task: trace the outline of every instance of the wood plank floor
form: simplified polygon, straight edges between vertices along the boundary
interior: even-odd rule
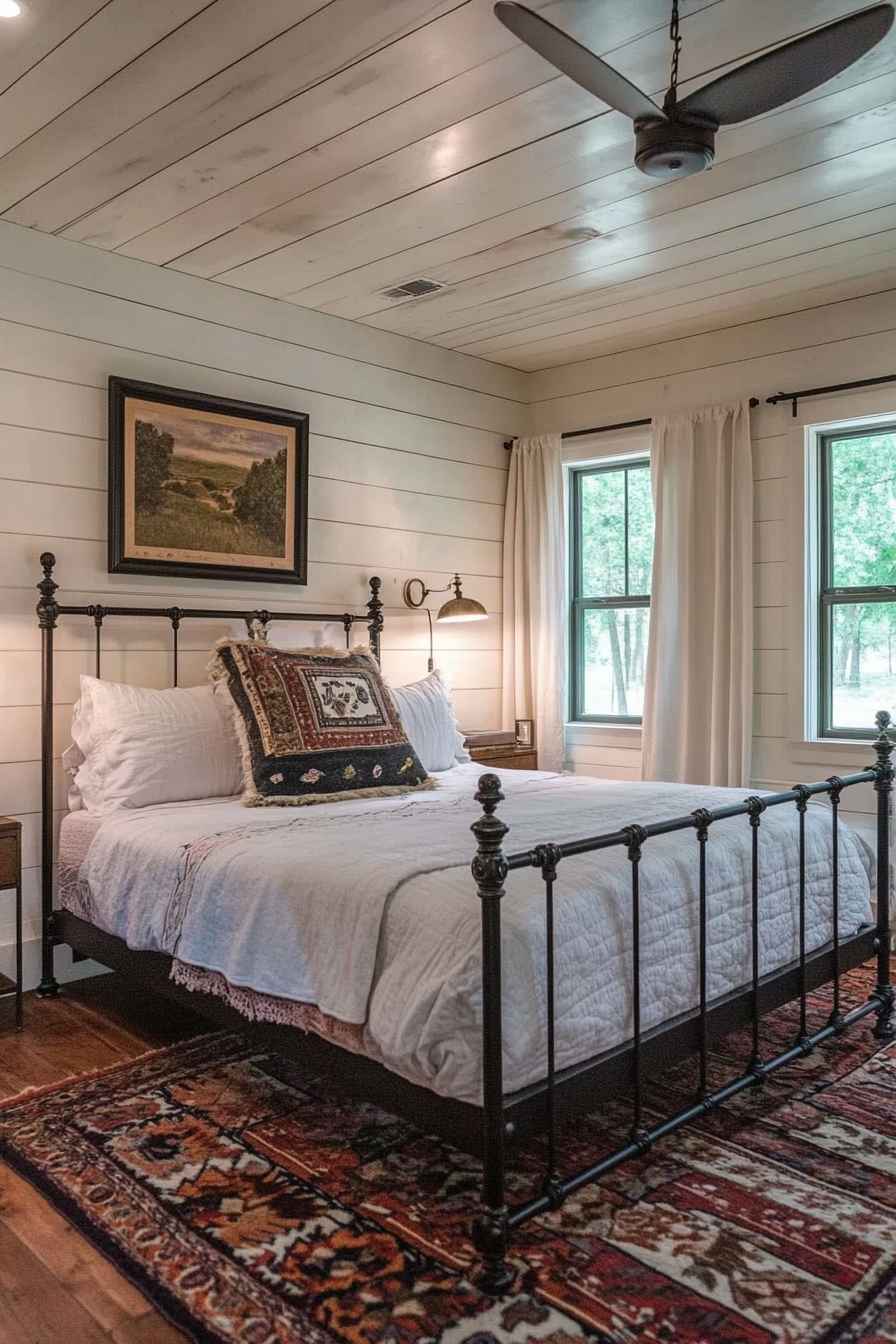
[[[0,1161],[0,1344],[183,1344],[187,1337],[168,1323],[122,1275],[22,1179]],[[64,995],[54,1000],[26,995],[24,1032],[15,1033],[9,1012],[0,1017],[0,1098],[10,1097],[29,1086],[39,1086],[135,1057],[147,1050],[167,1045],[207,1029],[201,1019],[130,986],[119,975],[107,975],[66,986]]]

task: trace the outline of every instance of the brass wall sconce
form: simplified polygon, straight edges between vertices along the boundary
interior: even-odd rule
[[[473,599],[463,597],[460,577],[456,573],[454,577],[443,589],[428,589],[420,578],[413,578],[406,581],[403,588],[403,597],[405,605],[413,609],[421,608],[427,596],[434,592],[446,592],[453,587],[456,595],[444,603],[437,613],[436,620],[445,623],[457,623],[487,619],[488,613],[483,605]],[[434,671],[432,616],[430,609],[425,607],[429,623],[429,648],[428,671]],[[411,591],[413,585],[419,585],[419,596],[415,598]]]

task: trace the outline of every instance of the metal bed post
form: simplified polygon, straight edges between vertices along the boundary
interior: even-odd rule
[[[53,644],[59,608],[54,596],[58,587],[51,575],[56,562],[53,553],[45,552],[39,558],[45,576],[37,586],[41,595],[37,607],[42,643],[41,760],[41,784],[42,806],[41,835],[42,976],[38,989],[40,997],[55,996],[59,992],[54,973],[54,957],[55,935],[53,905]]]
[[[95,676],[98,680],[101,676],[101,633],[106,611],[105,607],[99,604],[94,604],[88,607],[87,614],[93,618],[95,629]]]
[[[830,786],[830,800],[832,819],[832,913],[833,1005],[828,1023],[840,1034],[845,1028],[845,1022],[841,1009],[841,992],[840,988],[841,970],[839,922],[840,916],[839,883],[840,872],[839,849],[839,808],[844,781],[837,776],[830,776],[827,781]]]
[[[712,813],[705,809],[698,809],[693,813],[699,850],[699,948],[698,952],[699,968],[699,1007],[698,1030],[699,1054],[699,1077],[698,1098],[702,1100],[707,1096],[708,1066],[707,1009],[707,922],[708,909],[707,888],[707,864],[706,847],[710,827],[713,821]]]
[[[749,811],[749,822],[751,829],[751,964],[752,970],[751,993],[751,1014],[752,1048],[747,1071],[759,1082],[763,1079],[765,1072],[760,1050],[759,959],[759,829],[761,822],[761,814],[767,807],[766,801],[757,796],[752,796],[745,801]]]
[[[179,683],[179,631],[183,610],[176,606],[169,609],[168,615],[172,630],[173,685],[177,687]]]
[[[554,884],[557,878],[557,868],[561,855],[559,846],[549,844],[536,846],[533,852],[533,865],[540,867],[542,879],[545,885],[546,947],[546,1033],[547,1055],[546,1093],[547,1109],[547,1165],[542,1190],[552,1209],[559,1209],[565,1199],[557,1163],[558,1120],[556,1094],[555,988],[556,976],[554,933]]]
[[[879,1039],[888,1040],[894,1036],[894,990],[891,980],[890,957],[890,858],[889,832],[894,767],[890,759],[895,744],[887,731],[891,720],[888,711],[879,711],[874,720],[880,731],[874,745],[877,756],[877,776],[874,785],[877,796],[877,869],[876,884],[877,906],[877,926],[876,947],[878,968],[876,985],[872,995],[878,1002],[877,1021],[872,1033]]]
[[[381,634],[384,624],[382,613],[383,604],[379,596],[381,585],[381,579],[373,575],[369,580],[371,596],[366,605],[369,612],[369,618],[368,623],[370,648],[377,661],[380,662],[381,648]]]
[[[649,1149],[651,1141],[644,1125],[643,1114],[643,1094],[642,1031],[641,959],[640,942],[641,929],[639,868],[642,856],[642,846],[648,837],[647,831],[640,825],[632,825],[622,829],[626,839],[627,856],[631,867],[632,972],[633,1030],[632,1064],[633,1106],[630,1140],[644,1153]]]
[[[799,1025],[796,1044],[808,1054],[813,1048],[809,1039],[807,1020],[807,970],[806,937],[806,835],[805,825],[810,791],[805,785],[795,785],[793,791],[798,794],[796,805],[798,815],[799,837],[799,990],[800,994]]]
[[[472,869],[481,902],[483,1002],[482,1054],[483,1066],[483,1152],[484,1162],[481,1210],[473,1225],[473,1243],[485,1262],[478,1284],[489,1296],[500,1296],[510,1288],[515,1276],[505,1259],[509,1240],[509,1217],[505,1194],[505,1128],[503,1086],[502,989],[501,970],[501,903],[508,866],[501,844],[509,828],[493,814],[503,797],[498,776],[486,774],[480,778],[475,800],[481,804],[484,815],[471,826],[478,846]]]

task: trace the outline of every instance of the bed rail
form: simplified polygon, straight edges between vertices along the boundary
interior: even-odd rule
[[[742,803],[643,825],[634,824],[609,833],[506,855],[502,846],[509,827],[495,814],[503,796],[498,776],[482,775],[476,797],[484,814],[472,827],[478,845],[472,869],[481,903],[483,1000],[483,1131],[484,1165],[481,1209],[473,1228],[473,1242],[482,1259],[480,1286],[495,1297],[508,1290],[516,1275],[506,1259],[511,1231],[532,1216],[560,1207],[569,1195],[633,1157],[643,1154],[658,1140],[708,1112],[873,1013],[877,1019],[872,1034],[885,1041],[894,1035],[894,996],[890,967],[890,879],[889,826],[894,768],[890,758],[896,746],[889,732],[890,714],[877,714],[876,764],[859,773],[795,787],[780,794],[747,797]],[[584,1169],[566,1176],[559,1171],[557,1139],[560,1116],[555,1047],[554,887],[564,858],[618,847],[625,848],[630,867],[632,1038],[622,1055],[623,1089],[631,1094],[631,1124],[627,1143]],[[644,1109],[644,1045],[651,1035],[642,1031],[640,867],[643,847],[651,838],[692,829],[696,832],[698,876],[698,952],[699,1005],[695,1015],[698,1079],[692,1102],[665,1119],[650,1124]],[[545,1170],[539,1194],[516,1206],[508,1208],[505,1191],[505,1143],[513,1130],[514,1100],[503,1092],[501,934],[501,902],[508,873],[526,867],[540,870],[545,892],[546,942],[546,1072],[543,1086],[547,1137]],[[716,821],[746,816],[750,827],[750,980],[741,1001],[752,1038],[749,1062],[741,1075],[710,1091],[708,1080],[709,1027],[714,1011],[707,999],[707,846]],[[798,816],[798,884],[799,958],[793,969],[799,1007],[794,1044],[768,1058],[763,1057],[760,1028],[762,990],[775,976],[760,976],[760,832],[763,812],[794,803]],[[872,782],[877,796],[877,910],[873,941],[862,946],[877,953],[877,982],[867,1002],[843,1013],[841,999],[839,809],[844,789]],[[828,797],[832,813],[831,940],[824,952],[834,1002],[826,1025],[812,1032],[807,1021],[808,957],[806,946],[806,813],[810,798]],[[819,961],[818,949],[812,955],[813,968]]]
[[[37,586],[40,595],[37,612],[42,638],[41,757],[42,828],[41,832],[42,976],[38,991],[40,996],[53,996],[59,992],[54,970],[54,948],[59,942],[53,905],[53,740],[54,718],[54,633],[60,616],[86,616],[93,620],[95,631],[94,669],[97,677],[101,676],[102,634],[107,617],[162,618],[170,623],[172,638],[172,685],[178,685],[179,630],[182,622],[193,619],[214,620],[243,620],[250,635],[274,621],[343,625],[347,648],[353,624],[367,624],[371,651],[379,661],[383,624],[380,577],[369,578],[370,597],[364,613],[322,613],[318,611],[274,611],[259,609],[109,606],[98,604],[75,606],[59,604],[55,598],[59,587],[52,576],[57,558],[47,551],[39,557],[44,576]]]

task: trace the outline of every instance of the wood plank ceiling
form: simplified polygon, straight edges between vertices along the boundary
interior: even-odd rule
[[[817,302],[820,293],[880,292],[896,284],[896,32],[837,79],[777,112],[720,132],[714,168],[679,182],[659,183],[632,167],[632,127],[521,45],[494,19],[489,0],[24,0],[20,19],[0,21],[0,216],[8,221],[525,369],[571,363],[605,351]],[[862,6],[854,0],[682,0],[682,91],[770,46]],[[662,95],[669,79],[668,0],[529,0],[652,95]],[[439,293],[400,303],[381,291],[420,276],[446,285]]]

